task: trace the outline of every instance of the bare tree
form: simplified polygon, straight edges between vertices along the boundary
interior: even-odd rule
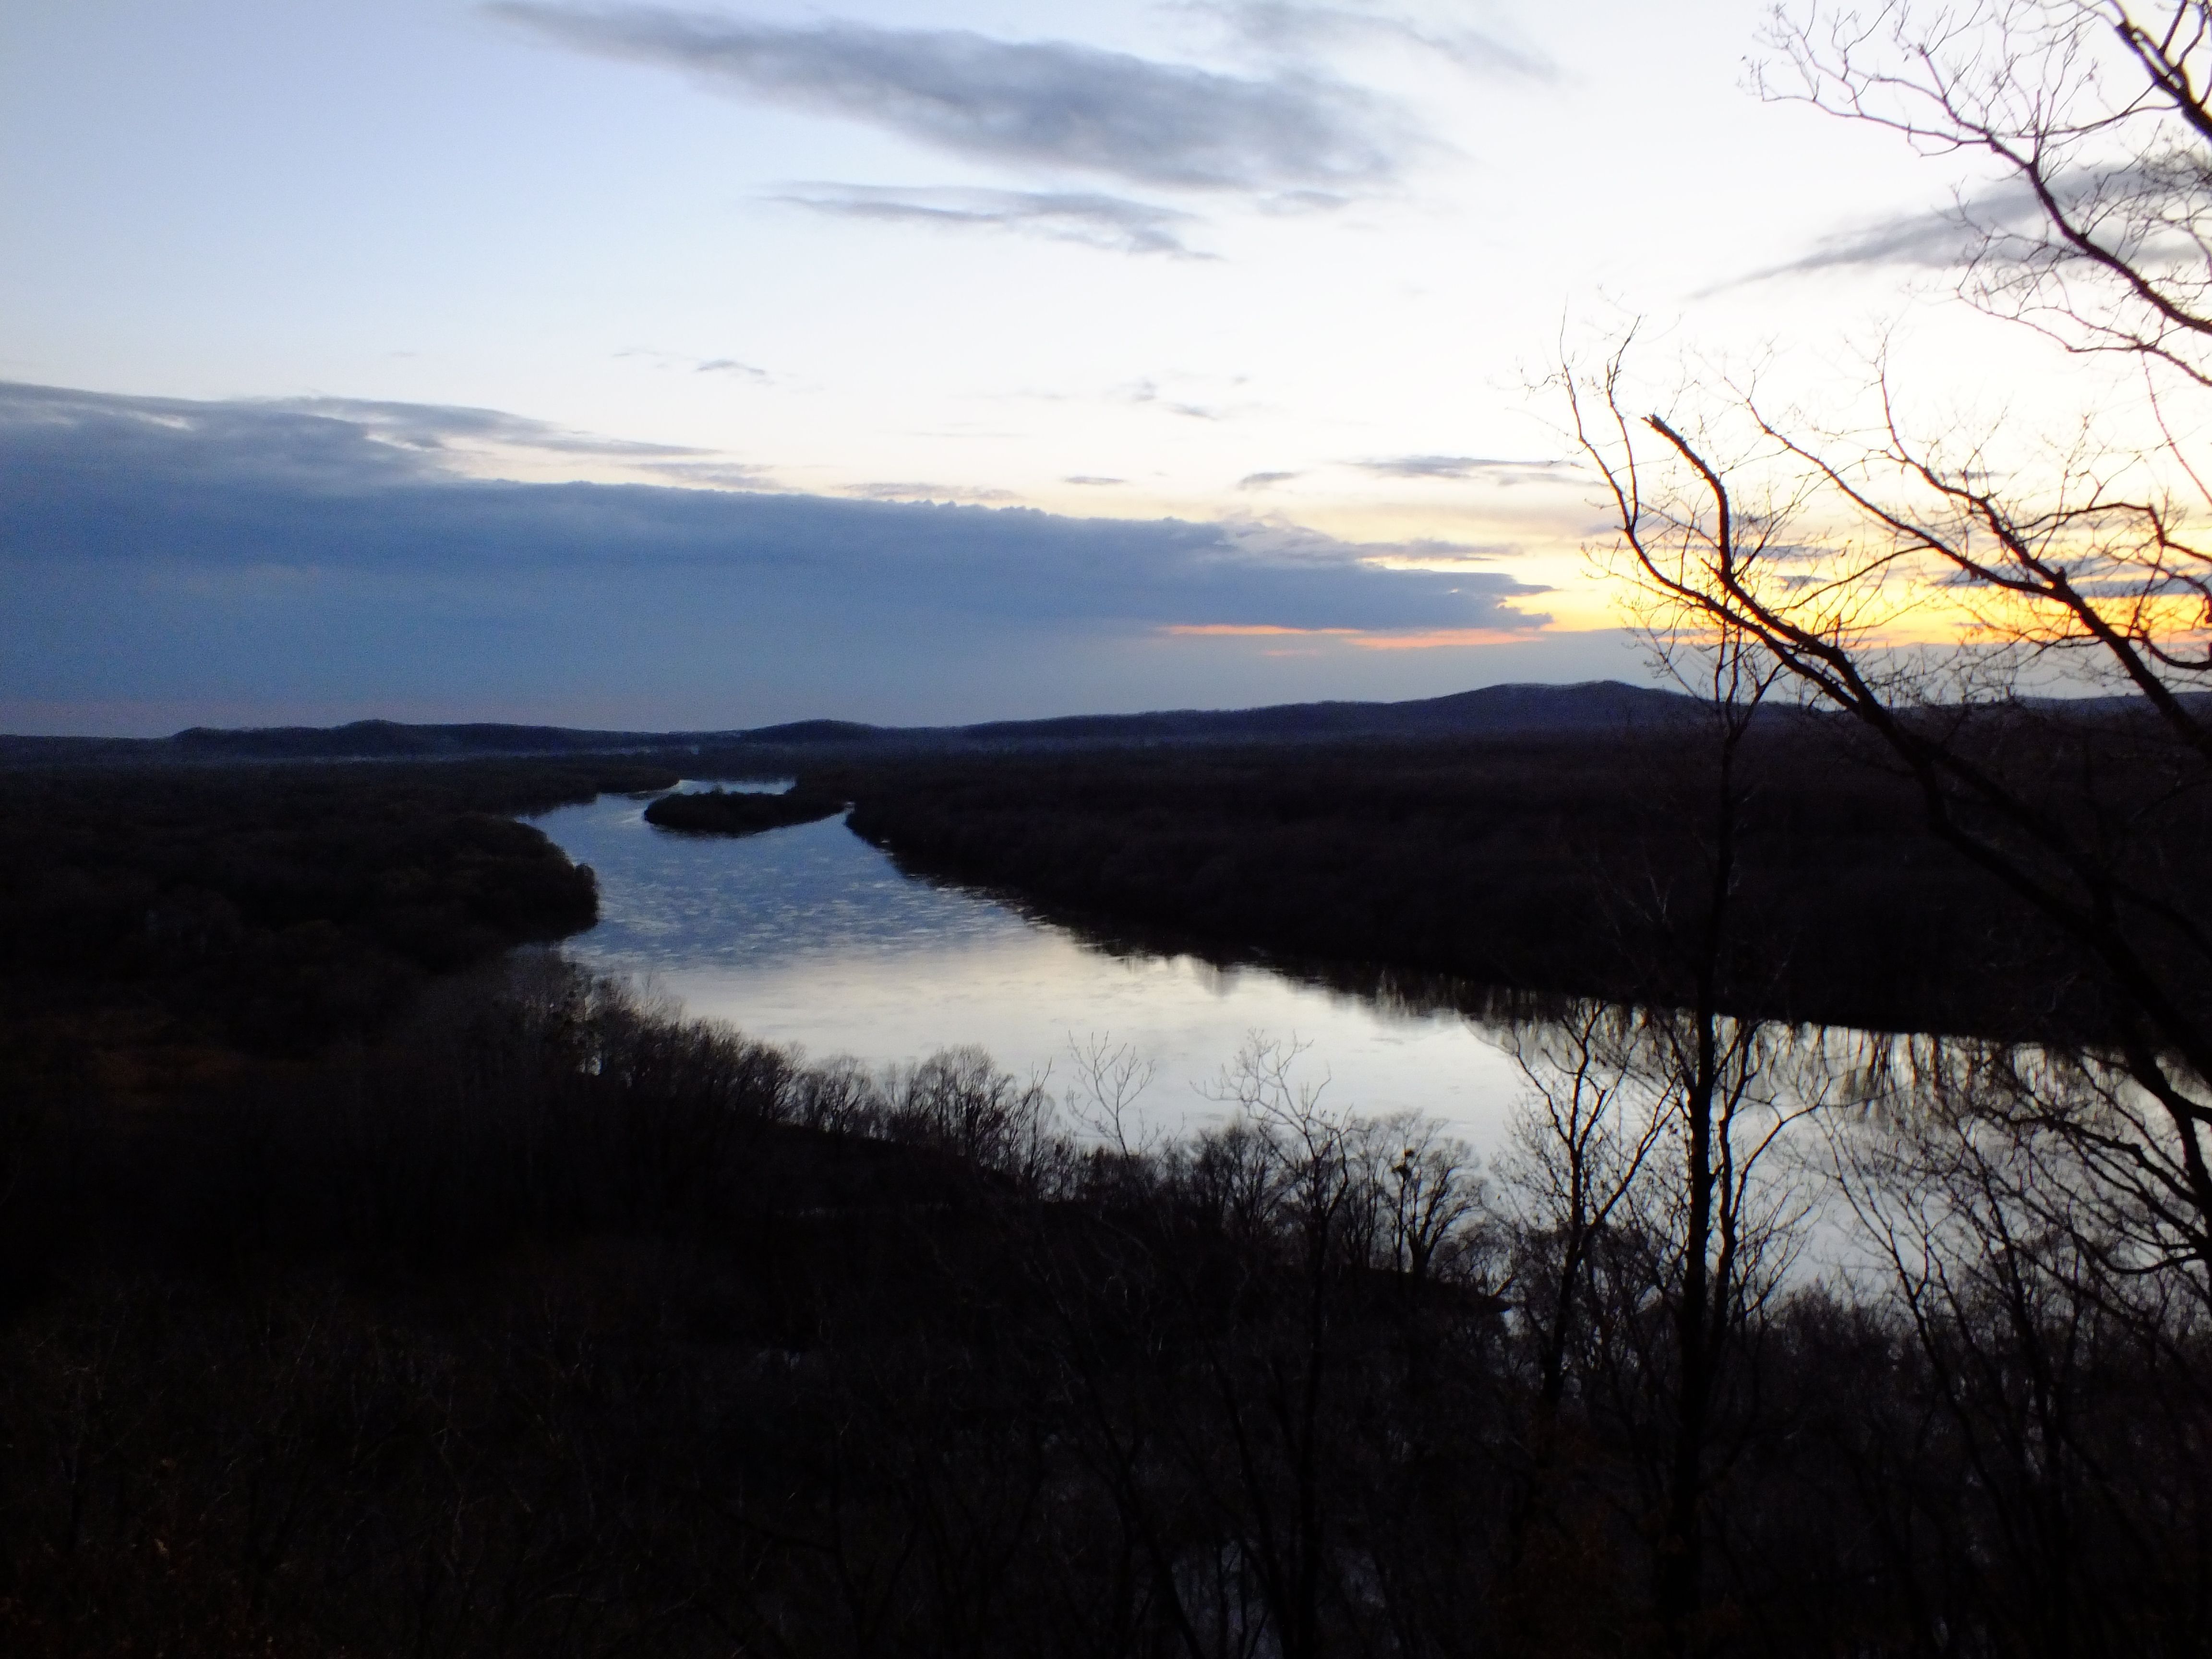
[[[2212,1416],[2203,1363],[2202,1266],[2165,1260],[2163,1231],[2118,1196],[2098,1137],[2061,1133],[2017,1110],[2021,1098],[2075,1099],[2094,1113],[2111,1085],[2075,1059],[1978,1042],[1919,1038],[1900,1047],[1868,1113],[1827,1119],[1842,1194],[1892,1286],[1891,1305],[1919,1352],[1917,1394],[1931,1427],[1919,1437],[1935,1460],[1889,1497],[1919,1510],[1924,1548],[1902,1555],[1894,1570],[1923,1581],[1915,1604],[1969,1608],[2005,1650],[2042,1655],[2180,1650],[2202,1639],[2206,1575],[2187,1487],[2198,1478],[2182,1449],[2199,1443]],[[2047,1073],[2028,1083],[2022,1066]]]
[[[1603,479],[1619,533],[1619,568],[1674,637],[1762,653],[1814,702],[1846,714],[1913,783],[1932,831],[2064,939],[2092,968],[2095,1029],[2158,1120],[2125,1155],[2161,1194],[2179,1238],[2200,1257],[2211,1249],[2212,907],[2191,847],[2205,827],[2212,748],[2212,565],[2180,487],[2203,491],[2165,395],[2202,389],[2206,362],[2191,355],[2212,323],[2212,249],[2186,228],[2212,208],[2212,129],[2199,91],[2212,9],[2178,5],[2146,23],[2123,8],[2062,3],[1781,18],[1775,28],[1802,97],[1938,148],[1982,149],[2013,169],[2028,209],[1966,199],[1960,220],[1979,236],[1964,280],[1967,296],[2087,351],[2130,351],[2147,375],[2149,445],[2089,432],[2034,468],[2013,467],[1991,443],[1916,442],[1883,375],[1873,434],[1809,436],[1762,409],[1755,388],[1710,387],[1701,418],[1638,410],[1626,375],[1626,347],[1561,376],[1577,440]],[[2125,695],[2095,721],[2060,718],[2028,694],[2055,675]],[[1943,651],[1897,649],[1899,627],[1933,611],[1956,641]]]
[[[1650,612],[1647,631],[1657,662],[1698,693],[1711,729],[1682,743],[1672,814],[1691,828],[1699,856],[1692,866],[1623,881],[1615,897],[1650,951],[1650,983],[1687,987],[1687,1006],[1580,1011],[1521,1051],[1533,1089],[1522,1121],[1524,1258],[1539,1298],[1525,1316],[1538,1352],[1529,1493],[1508,1546],[1516,1560],[1544,1493],[1576,1327],[1592,1317],[1613,1327],[1613,1354],[1597,1358],[1649,1474],[1654,1601],[1663,1651],[1685,1656],[1706,1645],[1706,1555],[1717,1443],[1739,1349],[1777,1285],[1796,1218],[1761,1168],[1794,1114],[1774,1092],[1777,1036],[1766,1024],[1731,1012],[1729,974],[1743,927],[1737,914],[1746,805],[1756,786],[1747,761],[1753,726],[1780,668],[1747,631],[1728,624],[1693,630],[1663,605]],[[1747,526],[1732,518],[1697,533],[1735,555]]]
[[[1867,425],[1834,431],[1777,412],[1759,386],[1711,380],[1665,398],[1632,391],[1629,340],[1559,376],[1577,441],[1602,481],[1617,534],[1610,556],[1648,628],[1717,672],[1734,653],[1772,666],[1862,752],[1911,784],[1928,826],[2064,958],[2028,1015],[2057,1047],[1954,1043],[1920,1058],[1906,1114],[1854,1139],[1843,1186],[1889,1277],[1958,1478],[2002,1496],[1970,1516],[1938,1505],[1932,1529],[1963,1581],[1984,1585],[1984,1620],[2028,1652],[2121,1650],[2113,1606],[2156,1602],[2121,1583],[2163,1555],[2158,1492],[2106,1437],[2120,1378],[2196,1374],[2212,1230],[2212,898],[2201,860],[2212,818],[2212,545],[2202,534],[2212,496],[2196,453],[2212,359],[2212,5],[2002,0],[1948,7],[1895,0],[1864,12],[1822,6],[1776,15],[1765,90],[1894,131],[1924,152],[1980,158],[1996,181],[1962,191],[1942,231],[1957,250],[1960,296],[2081,361],[2140,375],[2133,404],[2104,408],[2058,441],[2002,427],[1971,440],[1917,432],[1897,366],[1880,363]],[[2201,1405],[2191,1385],[2155,1396],[2182,1444]],[[2139,1541],[2109,1556],[2091,1546],[2135,1529]],[[2060,690],[2106,694],[2070,706],[2040,694]]]
[[[1595,1001],[1509,1029],[1507,1043],[1528,1086],[1512,1127],[1511,1188],[1522,1208],[1515,1280],[1523,1321],[1535,1340],[1539,1418],[1531,1458],[1540,1469],[1548,1462],[1552,1421],[1565,1394],[1569,1351],[1584,1316],[1585,1285],[1593,1252],[1621,1212],[1661,1134],[1663,1121],[1656,1113],[1630,1114],[1626,1094],[1626,1027],[1634,1017],[1626,1010]]]
[[[2212,387],[2212,9],[2198,0],[2141,5],[2121,0],[1981,0],[1959,6],[1891,0],[1869,10],[1823,4],[1778,8],[1767,34],[1775,56],[1757,76],[1761,93],[1894,131],[1925,155],[1964,155],[1992,164],[1997,178],[1987,189],[1960,192],[1951,218],[1963,297],[1991,314],[2033,326],[2069,351],[2136,358],[2200,387]],[[2204,597],[2203,556],[2176,548],[2189,592]],[[2201,652],[2180,665],[2203,667]]]

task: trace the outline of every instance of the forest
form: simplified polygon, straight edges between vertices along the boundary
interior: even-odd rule
[[[1709,858],[1711,765],[1703,733],[1674,732],[1404,744],[1213,748],[905,763],[870,775],[851,825],[915,872],[975,884],[1109,940],[1121,936],[1226,959],[1271,960],[1352,985],[1395,983],[1418,995],[1425,978],[1676,1006],[1691,998],[1685,957],[1668,945],[1670,892],[1686,903]],[[2064,940],[1998,879],[1928,833],[1911,781],[1844,727],[1796,719],[1754,725],[1744,742],[1723,997],[1732,1012],[1790,1021],[1997,1036],[2081,1036],[2097,1026],[2096,992]],[[2179,870],[2212,839],[2212,817],[2200,792],[2167,799],[2166,771],[2150,757],[2130,775],[2123,716],[2082,722],[2014,713],[1991,719],[1970,741],[2039,789],[2098,814],[2098,830],[2144,870]],[[2114,773],[2094,806],[2047,781],[2094,748]]]
[[[0,789],[8,988],[0,1252],[0,1640],[18,1653],[1455,1655],[2199,1653],[2206,1644],[2212,1400],[2187,1278],[2186,1234],[2134,1199],[2077,1129],[2128,1109],[2094,963],[2057,931],[1994,900],[1981,933],[1947,933],[1982,894],[1872,751],[1746,724],[1706,732],[892,763],[801,783],[914,863],[1120,928],[1323,960],[1350,984],[1486,972],[1528,1084],[1510,1143],[1480,1157],[1434,1121],[1324,1107],[1262,1042],[1237,1058],[1229,1111],[1183,1136],[1142,1129],[1135,1055],[1093,1049],[1056,1092],[955,1050],[880,1072],[794,1057],[580,974],[545,945],[590,923],[594,884],[514,814],[676,781],[641,758],[18,771]],[[2148,860],[2197,846],[2197,797],[2156,795],[2120,766],[2100,797]],[[1858,975],[1927,1018],[1839,1058],[1790,1020],[1829,1016]],[[2085,738],[2062,722],[1977,738],[2039,779]],[[1849,1273],[1821,1254],[1843,1216],[1861,1243]]]
[[[1469,708],[1573,702],[1570,687],[1396,706],[1085,717],[955,741],[834,720],[695,734],[389,725],[135,739],[0,742],[0,1653],[309,1659],[2202,1659],[2212,1645],[2212,550],[2202,544],[2201,401],[2212,372],[2212,6],[2063,1],[1957,7],[1778,10],[1756,88],[1985,169],[1938,225],[1917,210],[1875,230],[1966,305],[2057,362],[2125,371],[2069,421],[1972,432],[1872,366],[1861,405],[1815,414],[1695,358],[1645,378],[1634,325],[1591,349],[1562,332],[1553,405],[1607,525],[1591,555],[1676,697],[1632,692],[1619,720],[1446,731]],[[782,1051],[563,957],[599,913],[598,883],[524,818],[611,791],[653,802],[659,834],[751,833],[835,812],[919,878],[977,885],[1108,946],[1267,962],[1382,1000],[1477,1008],[1521,1080],[1503,1136],[1478,1150],[1419,1112],[1371,1118],[1300,1083],[1292,1045],[1259,1035],[1227,1063],[1218,1113],[1174,1128],[1146,1115],[1144,1056],[1094,1042],[1049,1088],[958,1048],[878,1068]],[[790,796],[665,792],[797,772]]]

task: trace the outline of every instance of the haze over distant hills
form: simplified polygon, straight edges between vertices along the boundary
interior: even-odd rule
[[[246,760],[423,759],[762,748],[767,750],[849,746],[916,750],[1135,742],[1196,743],[1358,738],[1428,738],[1643,728],[1681,720],[1694,705],[1682,695],[1605,680],[1571,684],[1504,684],[1434,698],[1394,702],[1316,702],[1231,710],[1182,710],[983,723],[957,726],[890,726],[823,720],[721,731],[631,732],[495,723],[410,724],[371,720],[332,727],[190,728],[167,738],[149,739],[0,736],[0,764],[206,763]]]

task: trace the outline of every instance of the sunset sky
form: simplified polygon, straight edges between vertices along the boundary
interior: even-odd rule
[[[2002,375],[2019,356],[1941,299],[1947,234],[1931,216],[1972,174],[1749,86],[1765,8],[1733,0],[1675,4],[1030,3],[886,0],[699,9],[410,0],[0,0],[0,730],[155,732],[191,723],[505,718],[619,726],[738,726],[820,714],[898,723],[1162,707],[1433,695],[1500,681],[1642,676],[1581,551],[1605,526],[1540,388],[1559,349],[1640,314],[1661,350],[1813,385],[1890,328],[1945,380]]]

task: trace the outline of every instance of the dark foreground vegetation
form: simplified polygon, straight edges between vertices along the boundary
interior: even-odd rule
[[[1521,994],[1492,1006],[1528,1080],[1510,1143],[1486,1160],[1416,1116],[1370,1121],[1303,1089],[1289,1054],[1262,1042],[1240,1058],[1221,1121],[1188,1136],[1146,1136],[1133,1055],[1072,1055],[1055,1097],[969,1051],[871,1076],[677,1018],[529,948],[587,922],[592,886],[536,832],[501,815],[672,780],[623,762],[93,773],[9,779],[4,811],[9,1000],[0,1042],[0,1652],[30,1654],[1334,1656],[2198,1655],[2212,1642],[2212,1356],[2187,1221],[2115,1183],[2130,1146],[2154,1145],[2125,1077],[2094,1047],[1859,1040],[1843,1054],[1754,1017],[1807,947],[1776,915],[1811,915],[1872,938],[1842,890],[1790,912],[1794,860],[1858,849],[1862,905],[1952,902],[1875,773],[1666,744],[1092,759],[1082,769],[902,769],[851,789],[886,823],[957,825],[963,811],[994,850],[972,867],[1195,872],[1171,891],[1227,936],[1319,895],[1411,939],[1481,939],[1575,989],[1590,962],[1639,993],[1641,1006]],[[2009,984],[2069,959],[2055,939],[2010,958]]]
[[[0,774],[0,1045],[64,1039],[64,1050],[106,1054],[147,1044],[307,1054],[378,1030],[429,977],[465,967],[518,942],[556,939],[590,926],[597,915],[594,879],[514,816],[617,790],[668,787],[677,780],[665,766],[600,759],[569,762],[28,771]]]
[[[814,776],[780,793],[732,792],[720,788],[666,794],[651,803],[645,810],[645,820],[660,828],[684,832],[743,836],[817,821],[842,812],[849,803],[848,787],[842,780]]]
[[[1611,1213],[1601,1230],[1559,1197],[1540,1139],[1488,1181],[1431,1126],[1329,1116],[1250,1064],[1243,1115],[1194,1139],[1144,1147],[1068,1140],[1039,1094],[960,1054],[884,1079],[798,1068],[773,1049],[657,1016],[542,960],[435,992],[383,1043],[179,1093],[155,1115],[64,1090],[12,1097],[4,1239],[12,1275],[0,1366],[0,1643],[10,1654],[1620,1655],[1674,1650],[1653,1607],[1679,1373],[1662,1157],[1624,1175],[1635,1131],[1584,1146]],[[2073,1283],[1969,1252],[1923,1297],[1783,1281],[1771,1255],[1724,1310],[1729,1361],[1711,1401],[1694,1651],[1749,1654],[2194,1654],[2206,1643],[2207,1356],[2083,1267]],[[1528,1030],[1553,1043],[1593,1028],[1565,1010]],[[1112,1103],[1110,1058],[1086,1100]]]

